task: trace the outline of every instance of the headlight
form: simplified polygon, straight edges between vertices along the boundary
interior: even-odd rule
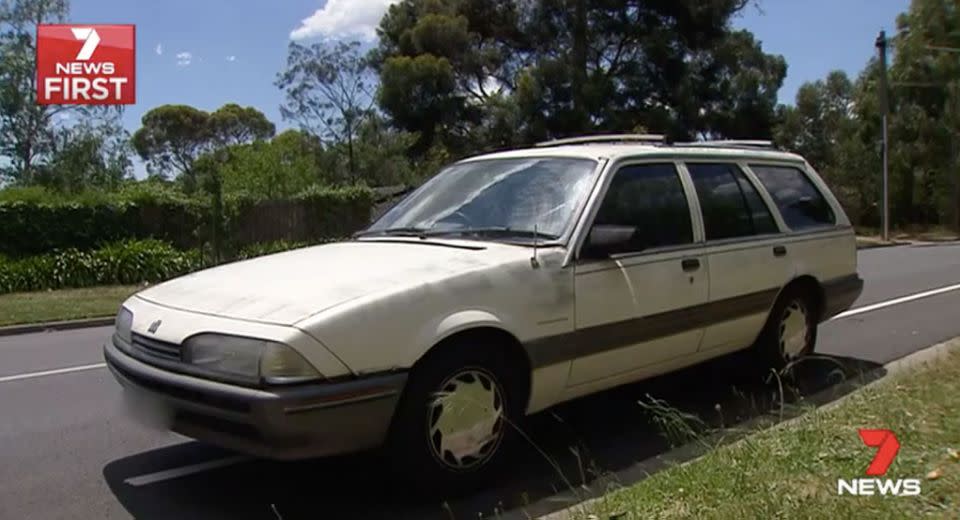
[[[132,341],[131,332],[133,317],[133,313],[125,307],[121,307],[115,319],[115,331],[118,337],[124,342],[129,345]]]
[[[294,350],[283,344],[260,339],[214,334],[201,334],[190,338],[184,343],[182,351],[182,360],[198,369],[213,375],[240,382],[254,384],[262,382],[275,383],[291,383],[318,379],[322,376]]]

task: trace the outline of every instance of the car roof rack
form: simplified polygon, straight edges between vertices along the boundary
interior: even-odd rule
[[[683,143],[675,143],[674,146],[704,148],[733,148],[757,150],[766,150],[777,151],[775,144],[771,141],[763,140],[716,140],[714,141],[691,142]]]
[[[610,134],[606,135],[597,135],[567,138],[559,139],[538,143],[534,146],[541,148],[580,144],[617,143],[638,143],[661,144],[665,144],[665,136],[652,134]]]

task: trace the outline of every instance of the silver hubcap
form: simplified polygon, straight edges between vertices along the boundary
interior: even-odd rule
[[[791,360],[796,359],[802,355],[807,346],[808,340],[808,326],[807,313],[803,304],[798,301],[794,301],[785,308],[780,325],[780,346],[781,352],[786,360]]]
[[[445,465],[454,469],[467,469],[484,464],[496,450],[502,437],[504,425],[503,410],[504,405],[500,385],[492,374],[484,370],[474,368],[461,371],[447,379],[440,387],[429,407],[428,424],[429,443],[435,457]]]

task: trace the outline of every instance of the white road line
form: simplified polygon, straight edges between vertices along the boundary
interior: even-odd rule
[[[16,381],[70,373],[100,369],[107,366],[103,363],[95,364],[71,367],[44,371],[5,376],[0,377],[0,383]]]
[[[960,290],[960,284],[949,286],[914,294],[849,310],[833,317],[831,321],[850,317],[905,303],[949,292],[953,291]]]
[[[833,317],[830,321],[843,319],[893,306],[954,291],[960,290],[960,284],[953,285],[905,296],[849,310]],[[0,383],[44,377],[105,368],[106,364],[101,363],[36,372],[6,376],[0,376]]]
[[[123,480],[126,484],[138,487],[176,478],[209,470],[237,464],[253,459],[251,457],[243,455],[236,456],[180,467],[149,474],[130,478]]]

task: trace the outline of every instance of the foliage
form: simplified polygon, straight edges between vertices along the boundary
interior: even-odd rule
[[[143,160],[147,161],[150,173],[164,177],[174,173],[181,177],[186,191],[191,193],[202,187],[195,164],[201,156],[230,146],[267,139],[274,134],[275,128],[262,113],[253,108],[243,108],[235,104],[227,104],[211,114],[188,105],[166,105],[152,109],[142,117],[142,127],[133,134],[132,141],[133,147]]]
[[[960,73],[956,52],[960,47],[960,12],[946,0],[913,0],[908,11],[897,19],[899,34],[892,43],[897,51],[890,71],[892,95],[889,129],[890,141],[890,195],[892,224],[900,226],[950,224],[960,231],[960,83],[956,79]],[[817,167],[832,186],[856,224],[874,226],[879,224],[882,121],[880,69],[876,60],[872,60],[853,84],[842,72],[833,72],[824,80],[803,85],[798,92],[795,107],[783,107],[780,112],[781,121],[775,133],[781,146],[800,152]]]
[[[193,176],[193,163],[204,152],[209,141],[209,114],[196,108],[185,105],[164,105],[151,110],[142,117],[142,127],[134,133],[132,140],[133,146],[142,159],[147,161],[150,172],[155,175],[166,176],[171,173],[178,173],[188,177]]]
[[[406,153],[418,140],[415,135],[407,132],[391,129],[383,118],[372,114],[358,129],[357,139],[355,143],[356,163],[360,179],[367,184],[375,186],[388,186],[412,183],[419,177]]]
[[[321,164],[325,157],[325,151],[318,139],[300,131],[290,130],[279,135],[269,142],[258,142],[231,147],[219,167],[219,173],[222,178],[224,194],[237,195],[272,200],[290,197],[314,184],[324,182],[332,182],[332,172],[322,168]]]
[[[957,444],[960,433],[955,396],[960,390],[960,341],[952,340],[951,353],[893,375],[837,401],[788,422],[741,437],[736,428],[725,431],[721,443],[694,460],[663,465],[661,470],[623,487],[575,509],[570,518],[886,518],[955,518],[960,502],[960,456]],[[887,475],[880,479],[921,479],[921,497],[838,496],[838,480],[860,479],[877,451],[863,445],[856,429],[863,427],[883,427],[896,433],[901,446]],[[707,445],[720,436],[700,439]]]
[[[88,191],[72,196],[40,187],[12,188],[0,191],[0,254],[15,258],[41,254],[54,250],[87,250],[120,240],[154,238],[169,242],[180,248],[194,248],[213,240],[209,233],[211,225],[207,202],[194,197],[188,197],[169,184],[156,180],[127,184],[116,192]],[[221,228],[223,246],[221,258],[230,258],[230,251],[251,243],[282,239],[313,242],[324,239],[345,236],[367,225],[374,200],[373,191],[364,186],[332,188],[311,183],[279,200],[270,201],[241,192],[224,197]]]
[[[629,131],[638,126],[679,139],[691,139],[699,136],[768,138],[775,120],[776,94],[787,71],[783,57],[767,55],[749,32],[731,30],[730,19],[749,3],[745,0],[610,3],[602,0],[548,0],[537,3],[488,0],[404,0],[392,6],[380,23],[380,43],[375,56],[381,76],[379,103],[401,128],[421,136],[416,151],[423,153],[438,140],[458,151],[601,131]],[[517,136],[489,144],[477,138],[493,136],[483,130],[490,125],[515,131]]]
[[[207,122],[211,138],[218,146],[225,146],[245,144],[271,138],[276,132],[275,125],[268,120],[264,114],[255,108],[249,107],[244,108],[234,103],[228,103],[211,114]]]
[[[357,154],[354,145],[359,129],[372,112],[373,98],[370,88],[373,80],[369,62],[360,52],[358,42],[317,43],[307,46],[292,42],[289,48],[286,69],[278,75],[276,84],[285,94],[286,98],[281,110],[284,118],[299,122],[301,127],[321,137],[344,145],[347,159],[347,170],[353,183],[358,180]]]
[[[73,110],[69,107],[44,105],[38,104],[36,98],[36,43],[34,37],[35,28],[38,23],[55,23],[64,21],[69,10],[67,0],[1,0],[0,5],[0,182],[5,177],[17,183],[30,184],[34,182],[38,168],[54,147],[55,134],[53,128],[55,117]],[[6,159],[10,165],[5,167],[2,159]]]
[[[239,251],[237,256],[238,260],[244,260],[273,254],[292,250],[307,247],[314,244],[307,242],[292,242],[284,240],[254,244],[244,247]]]
[[[133,284],[144,282],[157,282],[187,273],[199,268],[199,254],[179,251],[167,243],[153,240],[115,242],[93,251],[81,251],[74,249],[59,250],[43,255],[14,260],[0,261],[0,293],[20,292],[101,285]]]
[[[62,125],[56,134],[49,162],[37,171],[34,182],[62,192],[74,193],[92,189],[115,190],[131,177],[132,165],[130,158],[129,134],[123,129],[121,122],[122,108],[104,107],[93,107],[82,110],[84,117],[74,125]]]
[[[184,247],[196,242],[196,230],[201,218],[201,207],[197,201],[186,198],[171,190],[149,190],[142,187],[131,187],[114,194],[90,191],[75,197],[70,197],[41,188],[26,188],[0,191],[0,219],[4,224],[0,229],[0,252],[12,257],[41,254],[53,250],[79,249],[85,250],[118,240],[150,237],[164,239]]]

